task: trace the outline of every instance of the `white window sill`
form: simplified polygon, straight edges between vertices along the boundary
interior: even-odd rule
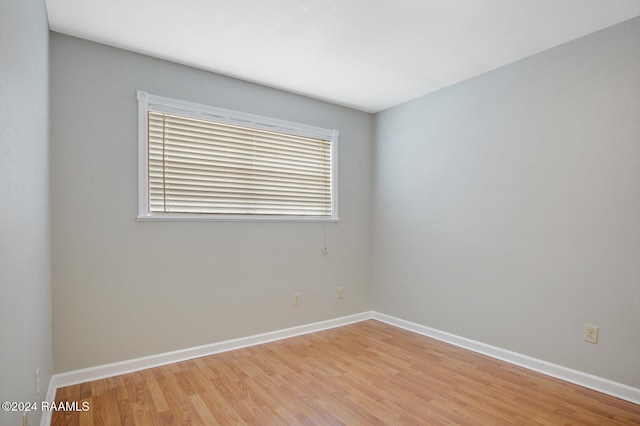
[[[340,218],[334,217],[302,216],[296,216],[244,215],[220,215],[198,214],[155,214],[151,215],[138,215],[136,218],[137,221],[146,221],[155,222],[159,221],[180,222],[339,222]]]

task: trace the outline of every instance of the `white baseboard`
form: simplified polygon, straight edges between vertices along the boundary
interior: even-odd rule
[[[58,386],[56,384],[55,374],[50,379],[46,395],[45,400],[51,402],[55,400],[55,397]],[[51,423],[52,411],[48,410],[42,412],[40,426],[49,426]]]
[[[445,332],[422,325],[377,312],[373,312],[373,319],[432,338],[513,364],[556,378],[631,402],[640,405],[640,389],[606,379],[583,372],[558,365],[517,353],[476,341]]]
[[[142,370],[155,367],[246,347],[275,341],[305,334],[329,329],[367,320],[372,318],[373,312],[360,313],[338,318],[240,338],[165,353],[82,369],[53,375],[50,381],[45,401],[54,401],[56,392],[58,388]],[[41,426],[49,426],[51,421],[51,412],[47,411],[42,414]]]
[[[640,405],[640,389],[599,377],[469,339],[384,314],[370,311],[338,318],[221,342],[155,355],[83,369],[53,375],[50,381],[45,401],[54,401],[56,392],[58,388],[142,370],[219,353],[333,328],[372,319],[448,343],[547,375],[619,398]],[[51,411],[42,412],[41,426],[49,426],[51,421]]]

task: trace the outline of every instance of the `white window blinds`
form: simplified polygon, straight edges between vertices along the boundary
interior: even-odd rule
[[[146,155],[147,215],[205,215],[232,218],[240,216],[251,217],[293,217],[335,219],[333,168],[334,132],[316,136],[297,132],[282,131],[277,127],[257,123],[232,121],[225,117],[197,117],[147,108],[146,115],[147,150]]]

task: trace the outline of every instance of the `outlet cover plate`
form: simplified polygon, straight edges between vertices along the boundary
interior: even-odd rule
[[[598,336],[599,328],[596,326],[585,324],[584,333],[584,339],[585,341],[590,343],[597,344],[598,340]]]

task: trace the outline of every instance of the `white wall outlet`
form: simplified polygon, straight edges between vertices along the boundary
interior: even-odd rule
[[[338,287],[337,290],[337,297],[340,299],[344,298],[344,287]]]
[[[293,306],[299,306],[300,302],[300,294],[298,293],[294,293],[293,296]]]
[[[584,339],[585,341],[590,343],[597,344],[598,340],[598,334],[599,328],[595,326],[587,324],[585,324],[584,331]]]

